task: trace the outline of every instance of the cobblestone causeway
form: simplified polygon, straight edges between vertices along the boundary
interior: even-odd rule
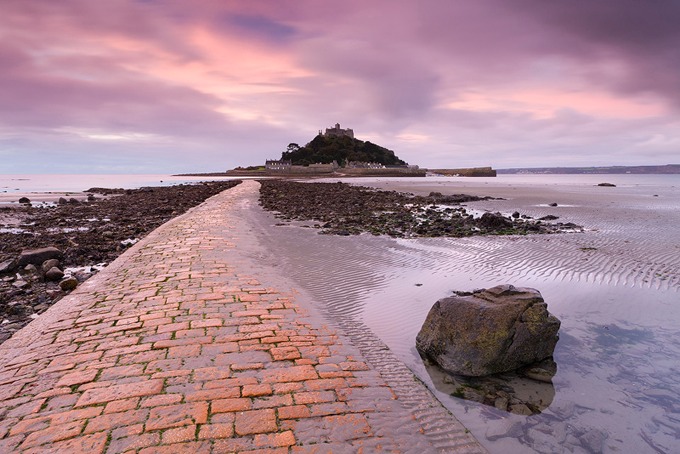
[[[257,200],[258,183],[248,181],[217,196],[159,228],[0,347],[0,453],[178,453],[243,452],[261,453],[484,452],[471,435],[457,432],[455,450],[437,445],[437,432],[422,427],[373,365],[369,365],[345,335],[327,327],[311,308],[302,308],[290,289],[274,288],[247,250],[247,227],[237,213]]]

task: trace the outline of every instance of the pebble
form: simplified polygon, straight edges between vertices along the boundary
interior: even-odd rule
[[[508,407],[508,403],[509,403],[508,399],[504,397],[500,397],[494,400],[494,407],[500,410],[506,411]]]
[[[49,259],[42,263],[41,268],[44,273],[48,272],[51,269],[55,267],[59,268],[60,266],[60,261],[57,259]]]
[[[584,434],[580,437],[581,444],[587,450],[592,453],[600,453],[603,451],[604,443],[607,437],[605,433],[599,430],[595,429],[590,429]]]
[[[78,283],[78,281],[75,277],[69,276],[60,282],[59,285],[62,290],[67,291],[73,290],[77,287]]]
[[[36,266],[32,264],[29,264],[24,267],[24,271],[29,274],[33,274],[38,272],[36,271],[38,271]]]
[[[27,281],[23,280],[18,280],[12,283],[12,285],[16,288],[21,289],[25,288],[29,285]]]
[[[51,268],[45,273],[45,279],[51,281],[58,281],[64,277],[64,272],[55,266]]]
[[[0,262],[0,273],[2,273],[11,272],[14,268],[15,262],[13,259],[9,259],[2,262]]]

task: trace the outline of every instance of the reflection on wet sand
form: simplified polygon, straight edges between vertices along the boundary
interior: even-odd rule
[[[552,378],[557,371],[557,364],[552,360],[547,360],[519,371],[480,377],[466,377],[449,374],[430,361],[424,360],[425,367],[436,389],[441,392],[458,398],[480,403],[494,407],[499,410],[521,415],[539,414],[550,406],[555,396],[555,389],[552,383]]]

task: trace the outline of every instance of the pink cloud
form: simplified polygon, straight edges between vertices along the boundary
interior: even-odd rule
[[[568,153],[584,162],[595,153],[600,161],[640,163],[641,156],[654,156],[658,163],[670,162],[677,152],[674,139],[680,120],[680,61],[675,54],[680,46],[680,6],[670,1],[652,7],[631,0],[555,2],[537,0],[423,1],[322,2],[310,1],[251,2],[212,0],[195,5],[178,0],[92,2],[88,0],[5,1],[0,27],[0,143],[0,158],[9,155],[18,169],[27,167],[50,145],[63,156],[83,155],[93,147],[120,152],[145,162],[166,153],[163,165],[181,167],[185,147],[193,147],[203,171],[223,160],[218,168],[253,163],[278,155],[286,143],[310,141],[315,131],[338,121],[354,128],[361,136],[393,148],[408,161],[436,167],[467,158],[471,154],[495,166],[519,166],[522,158],[543,160],[536,165],[558,164]]]

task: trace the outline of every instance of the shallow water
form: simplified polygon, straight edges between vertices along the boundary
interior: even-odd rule
[[[318,234],[313,228],[272,227],[277,221],[262,212],[252,233],[261,237],[282,270],[316,299],[322,311],[342,324],[348,320],[371,331],[431,389],[491,452],[595,452],[672,452],[680,442],[680,234],[680,184],[633,184],[609,188],[594,187],[591,182],[549,185],[538,183],[461,181],[457,179],[421,179],[417,181],[360,181],[413,192],[469,193],[502,197],[507,200],[468,203],[469,208],[510,213],[516,210],[529,216],[559,215],[559,221],[583,225],[587,232],[537,236],[452,239],[394,239],[364,235],[357,237],[333,237]],[[414,348],[415,337],[432,303],[456,290],[470,290],[504,283],[537,288],[543,295],[551,312],[563,321],[555,356],[558,368],[548,406],[541,414],[530,416],[513,415],[479,403],[452,397],[439,376],[426,368]],[[599,175],[597,180],[612,180]]]
[[[94,187],[134,189],[142,187],[153,187],[195,183],[201,181],[230,180],[237,179],[232,177],[207,177],[175,176],[164,174],[86,174],[78,175],[56,174],[0,174],[0,207],[4,205],[17,205],[19,197],[26,196],[38,206],[35,201],[52,202],[52,206],[62,196],[70,197]],[[44,206],[51,206],[47,202]]]

